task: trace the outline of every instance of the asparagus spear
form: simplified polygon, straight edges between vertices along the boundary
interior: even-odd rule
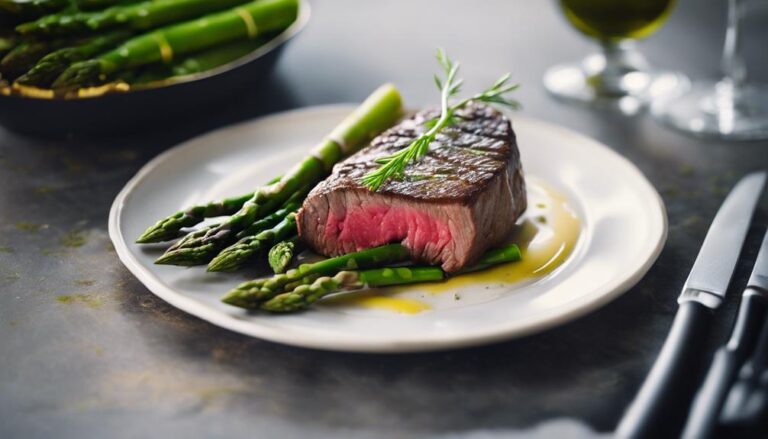
[[[253,193],[242,195],[212,202],[202,205],[197,205],[176,213],[159,221],[144,232],[136,241],[138,243],[153,243],[171,240],[177,238],[179,232],[182,228],[194,226],[206,218],[229,215],[237,212],[243,205],[247,201],[253,197]]]
[[[275,274],[280,274],[286,271],[298,249],[297,246],[299,242],[298,236],[294,236],[289,239],[277,243],[269,250],[267,259],[270,266]]]
[[[141,0],[76,0],[75,2],[78,8],[78,9],[86,11],[87,10],[98,10],[107,8],[112,6],[124,4],[136,3]]]
[[[237,237],[242,237],[254,235],[275,225],[285,218],[289,213],[294,212],[300,207],[300,200],[295,200],[292,198],[283,208],[257,221],[247,229],[240,232]],[[187,247],[194,246],[197,240],[204,238],[208,231],[218,226],[220,224],[215,224],[196,230],[185,235],[178,241],[172,245],[167,249],[166,253]],[[279,180],[279,176],[276,180],[272,180],[272,182]],[[221,216],[219,215],[211,215],[214,216]]]
[[[155,263],[170,265],[183,265],[187,266],[207,264],[210,260],[211,265],[225,267],[219,270],[209,268],[209,271],[232,271],[244,265],[248,259],[260,250],[263,244],[257,236],[264,231],[286,219],[289,215],[295,213],[301,205],[300,201],[291,201],[279,210],[260,219],[236,235],[229,235],[228,239],[218,238],[213,240],[208,234],[219,226],[215,225],[193,232],[168,249]],[[223,262],[217,260],[219,252],[223,253],[227,260]],[[293,227],[286,232],[295,231],[295,219],[292,225],[285,225],[285,227]],[[233,244],[235,239],[240,240]],[[233,245],[224,248],[228,244]]]
[[[214,225],[190,233],[173,245],[159,258],[154,262],[158,264],[191,266],[204,264],[212,260],[222,248],[222,241],[212,242],[205,236],[218,225]],[[266,230],[279,224],[298,209],[298,205],[289,204],[283,208],[257,221],[247,229],[243,231],[242,240],[250,239]],[[295,219],[292,225],[295,231]],[[245,257],[241,261],[245,263]]]
[[[381,268],[357,271],[342,271],[331,277],[321,277],[317,279],[310,285],[301,285],[289,292],[280,294],[261,304],[259,308],[266,311],[283,313],[297,311],[306,308],[328,294],[346,291],[353,291],[368,287],[378,287],[425,282],[444,280],[445,273],[438,267],[397,267],[393,268]]]
[[[27,18],[53,12],[65,8],[70,4],[70,0],[0,0],[0,10]]]
[[[175,250],[184,246],[189,242],[200,238],[204,236],[210,228],[214,227],[217,225],[212,225],[198,230],[193,231],[185,235],[175,243],[168,248],[166,252],[170,252]]]
[[[222,12],[209,15],[190,21],[161,28],[140,36],[132,38],[113,50],[93,59],[73,65],[58,78],[54,84],[54,88],[64,88],[79,87],[97,84],[106,78],[120,71],[161,61],[169,63],[177,56],[194,52],[239,39],[255,38],[263,34],[284,29],[295,20],[298,12],[298,0],[257,0],[247,4]],[[211,4],[210,0],[197,0]]]
[[[18,43],[18,37],[14,34],[3,34],[0,38],[0,59],[10,52]]]
[[[304,199],[309,191],[308,187],[297,192],[277,211],[271,214],[267,215],[256,221],[252,225],[237,233],[236,238],[240,239],[254,235],[264,230],[264,227],[259,225],[267,221],[271,221],[275,224],[287,216],[288,214],[296,212],[301,206]]]
[[[31,68],[43,57],[52,51],[62,47],[65,43],[64,41],[57,40],[53,41],[22,41],[7,53],[0,62],[0,71],[5,79],[12,80],[25,73]]]
[[[285,218],[287,214],[294,211],[289,209],[281,209],[267,216],[254,223],[248,230],[241,232],[245,236],[254,235],[275,225]],[[205,237],[206,233],[213,228],[217,227],[220,224],[214,224],[189,233],[185,235],[178,241],[169,247],[165,253],[169,253],[177,250],[194,246],[196,241]]]
[[[288,237],[296,233],[296,224],[295,213],[290,213],[287,218],[272,229],[253,236],[246,237],[229,247],[223,251],[211,261],[208,267],[208,271],[214,272],[227,271],[233,271],[239,269],[249,260],[255,256],[260,252],[267,249],[275,243]]]
[[[238,41],[215,47],[193,54],[168,64],[158,64],[149,66],[129,82],[133,84],[144,84],[173,77],[195,74],[216,68],[236,60],[252,52],[262,45],[267,39],[260,39]]]
[[[21,76],[14,81],[20,85],[44,88],[50,86],[56,78],[74,62],[84,60],[113,47],[129,37],[130,33],[127,31],[118,30],[91,39],[81,45],[77,46],[63,48],[50,53],[39,60],[31,69]]]
[[[279,237],[273,242],[266,241],[260,236],[263,229],[258,226],[264,219],[259,220],[236,235],[239,240],[235,243],[225,248],[216,256],[209,260],[208,271],[214,272],[221,271],[234,271],[242,267],[250,259],[255,256],[267,246],[271,246],[275,242],[297,233],[294,217],[291,224],[287,224]],[[283,208],[265,218],[276,216],[284,217],[294,213],[301,207],[301,203],[309,190],[303,190],[296,193]],[[204,244],[204,237],[202,242],[185,245],[194,253],[194,247]]]
[[[284,274],[280,274],[264,279],[258,279],[242,283],[225,295],[222,301],[232,305],[248,308],[256,307],[259,303],[269,299],[285,291],[288,285],[296,282],[300,282],[304,277],[314,275],[331,275],[346,269],[367,268],[398,263],[409,260],[410,255],[407,249],[399,244],[392,244],[368,249],[324,260],[311,264],[302,264],[298,268],[289,270]]]
[[[211,248],[222,248],[232,242],[236,234],[246,229],[258,219],[271,212],[302,188],[313,186],[331,172],[332,167],[341,157],[357,150],[371,138],[393,124],[402,113],[402,103],[399,93],[393,85],[384,85],[376,91],[359,107],[331,132],[329,136],[314,148],[308,156],[290,170],[276,183],[258,189],[252,198],[246,202],[240,210],[219,226],[210,230],[198,244]]]
[[[42,17],[37,20],[18,25],[16,29],[19,33],[27,35],[70,35],[78,33],[89,33],[117,27],[122,27],[135,30],[145,30],[198,17],[202,15],[236,6],[247,2],[249,0],[151,0],[133,4],[114,6],[102,11],[83,12],[69,9],[57,14],[53,14]]]
[[[492,266],[504,263],[518,261],[523,257],[519,248],[515,243],[498,248],[492,249],[483,254],[479,260],[473,265],[465,268],[457,272],[456,274],[463,274],[483,270]]]
[[[180,230],[186,227],[192,227],[207,218],[230,215],[236,213],[249,200],[254,196],[254,192],[211,202],[207,204],[193,206],[183,211],[179,211],[168,217],[162,219],[148,229],[137,239],[136,243],[153,243],[171,240],[177,238]],[[282,177],[277,177],[266,184],[275,184]]]
[[[358,271],[342,271],[331,277],[321,277],[316,279],[310,284],[299,285],[292,290],[278,295],[260,304],[259,308],[272,312],[290,312],[304,309],[328,294],[344,291],[351,291],[361,289],[365,287],[379,287],[442,280],[446,274],[438,267],[396,267],[394,268],[381,268]],[[482,256],[478,263],[459,273],[464,273],[481,270],[491,266],[520,260],[521,254],[517,245],[512,244],[501,248],[491,250]]]

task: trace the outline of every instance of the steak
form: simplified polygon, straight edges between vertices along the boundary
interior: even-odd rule
[[[427,129],[424,123],[440,115],[438,110],[426,110],[415,114],[378,136],[366,147],[335,166],[331,175],[312,190],[298,213],[297,222],[301,238],[319,254],[334,256],[398,241],[408,248],[415,261],[441,266],[447,272],[454,272],[476,261],[482,253],[492,246],[505,244],[516,221],[526,208],[526,193],[516,138],[510,122],[502,113],[487,105],[471,103],[455,113],[456,121],[440,131],[426,156],[407,167],[401,179],[389,179],[374,193],[359,182],[365,174],[379,166],[376,159],[390,155],[407,146]]]

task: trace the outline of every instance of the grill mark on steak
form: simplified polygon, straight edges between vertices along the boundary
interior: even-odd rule
[[[374,193],[361,184],[362,176],[379,167],[375,159],[390,155],[406,147],[426,129],[424,123],[440,114],[435,109],[419,112],[376,137],[369,146],[336,165],[331,176],[314,188],[305,201],[297,217],[300,236],[318,253],[333,256],[387,243],[400,241],[410,249],[414,259],[433,264],[439,263],[448,272],[455,271],[473,262],[490,246],[502,244],[509,235],[516,220],[526,207],[525,188],[514,132],[508,119],[498,111],[486,105],[472,103],[456,113],[457,123],[442,129],[423,158],[407,167],[402,178],[388,180]]]

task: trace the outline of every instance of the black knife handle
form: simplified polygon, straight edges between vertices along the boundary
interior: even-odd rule
[[[677,437],[684,421],[699,378],[699,370],[704,354],[703,343],[709,330],[713,310],[695,301],[681,303],[675,318],[672,327],[652,368],[636,397],[624,415],[617,428],[617,436],[621,438],[656,438]]]
[[[768,378],[768,355],[768,319],[766,319],[755,344],[755,348],[750,357],[740,370],[736,381],[729,392],[719,418],[718,434],[722,431],[737,431],[741,430],[754,431],[758,428],[765,430],[768,426]]]
[[[703,384],[694,401],[688,420],[683,431],[683,438],[697,439],[711,437],[718,420],[721,409],[729,391],[743,363],[753,350],[760,329],[768,311],[768,301],[755,290],[747,290],[742,299],[731,336],[727,344],[716,351],[714,358]]]

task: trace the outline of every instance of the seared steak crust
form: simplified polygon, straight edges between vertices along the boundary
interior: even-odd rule
[[[386,181],[377,192],[371,192],[360,183],[362,176],[380,166],[374,160],[390,155],[407,146],[426,129],[423,123],[436,117],[439,113],[433,109],[419,112],[378,136],[367,147],[335,166],[332,175],[315,187],[308,196],[298,214],[300,236],[315,250],[324,255],[333,256],[389,242],[401,242],[410,248],[415,259],[432,264],[440,263],[447,272],[455,271],[473,262],[490,246],[501,243],[509,234],[516,220],[526,207],[525,187],[515,135],[508,119],[492,107],[473,103],[456,113],[457,123],[443,129],[431,146],[429,153],[417,163],[407,166],[403,178]]]

